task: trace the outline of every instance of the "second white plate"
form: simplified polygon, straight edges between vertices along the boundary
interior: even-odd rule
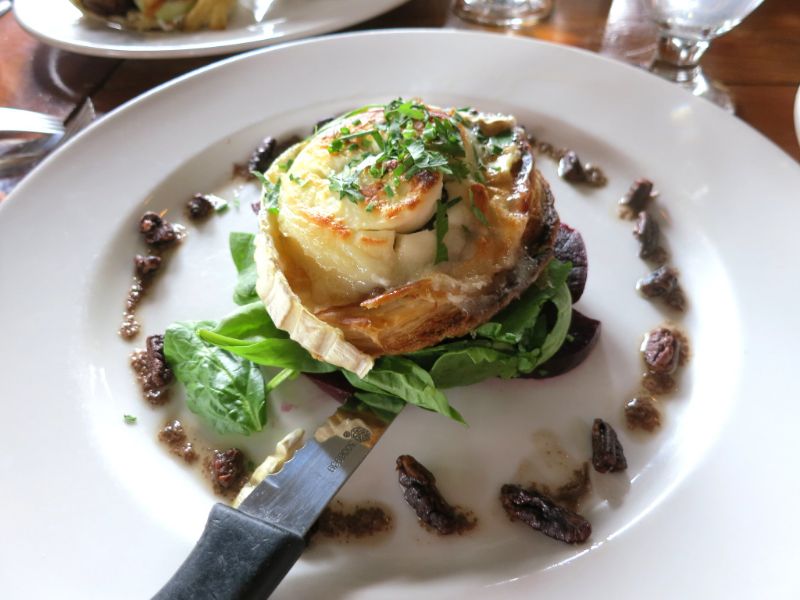
[[[108,57],[149,59],[195,57],[228,54],[295,39],[338,30],[371,18],[402,4],[406,0],[239,0],[226,29],[221,31],[202,30],[195,32],[139,32],[115,29],[100,22],[87,18],[68,0],[15,0],[14,14],[22,27],[48,44],[77,53]]]

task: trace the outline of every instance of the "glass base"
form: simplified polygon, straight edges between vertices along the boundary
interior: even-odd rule
[[[731,114],[735,114],[735,105],[726,87],[715,81],[708,79],[699,65],[686,68],[678,67],[672,64],[657,60],[650,66],[650,71],[662,77],[679,85],[694,95],[713,102]]]
[[[511,28],[521,28],[534,25],[550,16],[553,9],[553,0],[457,0],[453,6],[454,13],[462,19],[483,25]]]

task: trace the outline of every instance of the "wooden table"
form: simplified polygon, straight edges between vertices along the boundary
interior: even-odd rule
[[[219,59],[123,60],[88,57],[52,48],[38,41],[19,28],[12,14],[0,18],[0,105],[42,111],[66,119],[86,97],[90,97],[99,113],[104,113],[158,84]],[[794,158],[800,161],[800,151],[793,127],[793,100],[800,82],[800,9],[796,0],[767,0],[743,24],[713,43],[702,62],[707,74],[730,88],[736,104],[738,116],[764,134]],[[550,20],[516,34],[580,47],[634,63],[647,64],[655,50],[656,30],[643,15],[636,0],[555,0],[556,8]],[[396,27],[440,27],[473,28],[452,15],[449,0],[413,0],[388,13],[351,29],[356,30]],[[0,200],[5,197],[25,173],[0,179]]]

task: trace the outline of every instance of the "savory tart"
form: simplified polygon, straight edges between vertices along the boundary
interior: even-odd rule
[[[416,101],[396,100],[388,104],[368,106],[332,120],[308,138],[286,150],[262,176],[263,194],[255,256],[258,272],[257,291],[274,323],[319,359],[363,376],[371,369],[375,357],[412,352],[467,333],[488,320],[527,289],[549,263],[559,223],[550,189],[538,171],[525,133],[511,116],[481,113],[471,109],[441,108]]]

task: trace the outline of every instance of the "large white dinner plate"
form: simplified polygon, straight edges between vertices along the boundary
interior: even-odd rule
[[[562,184],[545,158],[539,164],[553,186],[562,219],[582,231],[588,247],[591,274],[580,310],[603,321],[602,341],[585,363],[567,375],[546,381],[495,381],[447,392],[470,424],[468,429],[437,415],[408,407],[340,494],[348,502],[378,501],[391,508],[396,524],[389,536],[362,543],[316,542],[275,593],[279,598],[578,598],[798,598],[800,584],[796,571],[800,474],[792,458],[800,452],[800,414],[796,391],[798,312],[797,220],[800,167],[763,137],[712,105],[636,69],[574,49],[494,35],[457,32],[404,31],[349,35],[293,44],[232,59],[163,86],[109,115],[49,158],[0,206],[0,366],[0,477],[4,483],[0,530],[0,578],[3,598],[144,598],[155,592],[181,562],[201,531],[214,498],[203,482],[160,447],[154,433],[167,419],[178,415],[196,432],[203,426],[183,409],[180,393],[165,408],[153,409],[141,401],[126,360],[132,346],[115,335],[137,248],[136,220],[147,206],[182,220],[181,206],[192,193],[225,185],[233,162],[243,160],[262,136],[305,132],[316,120],[365,103],[415,95],[435,103],[511,112],[537,136],[571,147],[607,170],[607,188],[584,191]],[[637,388],[639,336],[666,316],[634,292],[634,281],[645,272],[627,222],[616,218],[615,202],[640,175],[655,180],[668,241],[691,303],[683,324],[691,340],[692,355],[677,395],[664,401],[665,426],[656,436],[636,435],[623,427],[622,404]],[[597,416],[617,427],[630,463],[622,475],[593,475],[594,493],[582,510],[594,526],[586,546],[564,546],[505,518],[497,498],[501,483],[560,477],[558,468],[589,457],[589,428]],[[225,248],[228,231],[254,228],[253,216],[244,204],[198,228],[194,226],[141,310],[145,333],[161,332],[172,320],[217,318],[230,310],[234,274]],[[480,526],[465,536],[438,538],[421,529],[401,499],[393,462],[400,453],[412,453],[435,473],[447,498],[476,512]],[[255,459],[289,428],[322,419],[334,403],[301,378],[271,397],[270,425],[262,435],[211,442],[243,446]],[[139,416],[136,426],[123,423],[125,413]]]
[[[108,57],[151,59],[208,56],[233,53],[300,38],[338,30],[371,18],[402,4],[406,0],[239,0],[225,30],[219,31],[203,30],[195,32],[139,32],[114,28],[97,19],[87,18],[68,0],[15,0],[14,13],[21,26],[35,36],[56,47],[84,54]]]

